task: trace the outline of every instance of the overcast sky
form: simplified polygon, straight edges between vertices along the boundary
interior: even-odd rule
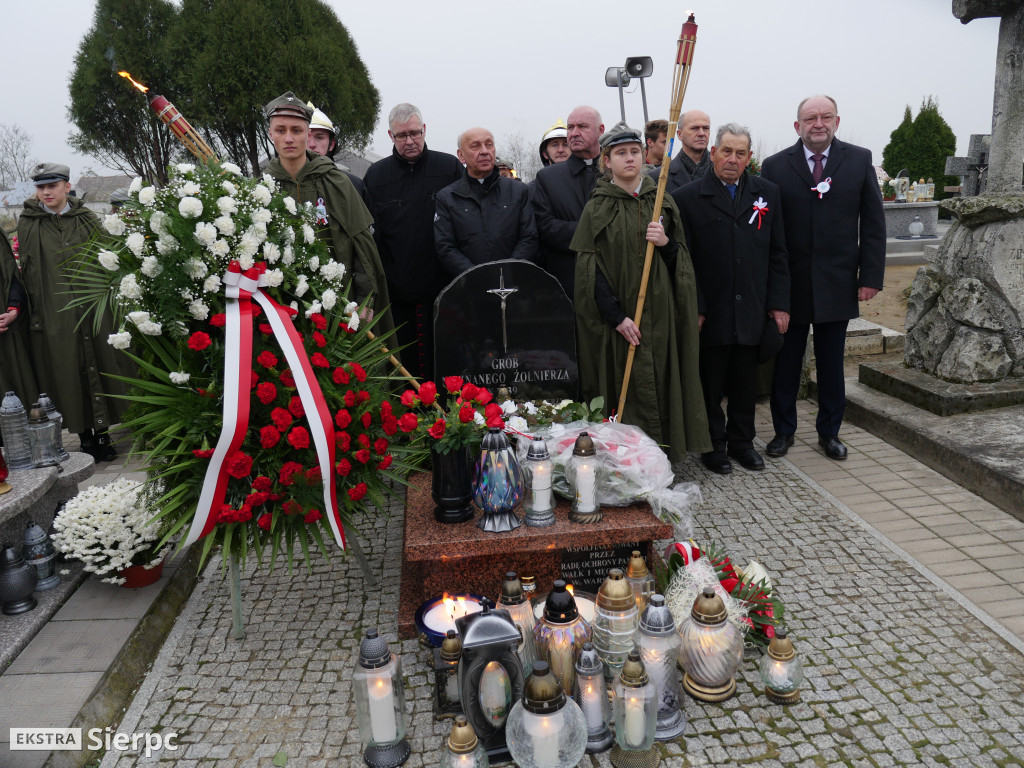
[[[952,16],[950,0],[863,0],[859,2],[719,0],[694,0],[691,6],[699,26],[695,60],[684,107],[707,110],[714,126],[733,120],[750,126],[756,147],[769,153],[795,142],[793,124],[797,103],[804,96],[824,91],[837,99],[841,121],[838,136],[873,150],[876,164],[907,103],[916,111],[923,98],[932,94],[956,135],[958,153],[965,152],[970,134],[990,132],[998,20],[981,18],[965,26]],[[667,117],[676,41],[687,7],[681,3],[562,2],[523,0],[517,4],[458,0],[360,2],[328,0],[351,34],[381,96],[381,114],[369,147],[382,154],[391,152],[385,116],[395,103],[409,100],[423,109],[429,147],[453,152],[459,131],[478,124],[491,129],[497,138],[518,133],[536,142],[551,123],[582,102],[598,107],[608,128],[620,119],[617,90],[604,85],[605,69],[623,64],[628,56],[652,56],[656,65],[646,87],[650,117]],[[86,165],[102,170],[93,159],[75,154],[66,143],[67,86],[76,49],[92,22],[94,3],[86,0],[50,0],[43,7],[28,3],[4,4],[4,44],[0,46],[0,123],[18,123],[31,134],[38,159],[70,164],[74,180]],[[642,128],[643,108],[638,85],[626,93],[626,118],[631,125]],[[315,83],[295,83],[295,92],[317,101]],[[253,101],[261,104],[278,94],[252,93]]]

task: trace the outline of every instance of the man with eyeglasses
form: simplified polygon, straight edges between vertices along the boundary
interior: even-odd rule
[[[402,361],[414,376],[433,380],[433,331],[432,308],[437,295],[450,278],[438,259],[434,244],[434,226],[435,200],[437,192],[462,176],[463,166],[454,155],[428,149],[425,140],[426,127],[419,109],[410,103],[400,103],[389,114],[389,135],[394,145],[392,155],[373,164],[366,172],[363,180],[367,190],[374,219],[374,232],[389,287],[392,315],[396,324],[398,345],[403,346]]]
[[[859,316],[858,301],[868,301],[883,288],[886,239],[882,201],[870,150],[834,139],[840,120],[835,99],[821,94],[801,101],[794,126],[799,138],[795,145],[764,160],[761,176],[780,186],[791,284],[791,319],[782,348],[776,357],[771,402],[775,436],[765,449],[768,456],[784,456],[793,442],[797,424],[796,402],[807,339],[812,324],[817,373],[818,411],[816,423],[819,444],[828,458],[841,461],[847,457],[847,449],[838,436],[845,409],[844,355],[848,321]]]
[[[711,124],[709,115],[699,110],[691,110],[681,114],[676,134],[681,144],[680,148],[673,148],[674,156],[669,164],[666,190],[670,193],[691,182],[703,178],[712,165],[708,148],[710,142]],[[650,172],[651,179],[657,181],[661,171],[664,167],[664,163]]]

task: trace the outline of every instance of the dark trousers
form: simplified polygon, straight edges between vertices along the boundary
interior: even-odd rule
[[[820,436],[830,437],[838,435],[845,411],[844,353],[848,320],[823,323],[815,323],[813,340],[817,374],[818,410],[816,429]],[[784,344],[776,358],[771,403],[771,411],[776,434],[787,436],[795,433],[797,425],[796,401],[799,389],[801,372],[810,324],[791,323],[784,337]]]
[[[758,347],[750,345],[727,345],[723,346],[700,347],[699,370],[712,445],[715,451],[751,447],[755,432],[754,420],[757,391],[757,359]],[[727,409],[728,421],[722,407],[723,396],[728,399]]]
[[[402,363],[412,375],[424,380],[434,380],[434,346],[432,304],[396,303],[391,304],[390,308],[396,329],[396,340],[388,344],[389,348],[404,347],[398,355]]]

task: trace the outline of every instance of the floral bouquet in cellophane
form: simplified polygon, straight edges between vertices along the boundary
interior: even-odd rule
[[[247,179],[231,163],[202,165],[178,164],[163,190],[134,181],[130,201],[104,221],[105,230],[91,256],[77,265],[75,302],[96,309],[109,302],[121,327],[108,342],[125,351],[138,365],[138,378],[124,380],[135,388],[126,424],[145,459],[149,479],[166,489],[156,501],[167,540],[180,535],[182,547],[202,539],[204,559],[215,544],[243,559],[251,547],[259,557],[269,546],[272,563],[283,548],[291,566],[295,541],[307,557],[311,540],[326,554],[326,537],[343,547],[353,513],[371,501],[380,508],[390,484],[418,446],[400,438],[417,427],[415,414],[401,420],[390,398],[394,373],[380,342],[367,335],[374,322],[360,322],[360,307],[346,299],[346,266],[332,259],[323,240],[316,236],[316,211],[280,194],[273,178]]]

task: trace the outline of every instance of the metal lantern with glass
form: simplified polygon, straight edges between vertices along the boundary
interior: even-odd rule
[[[677,739],[686,727],[686,718],[682,710],[682,696],[677,663],[680,640],[674,620],[663,595],[654,594],[641,616],[637,636],[637,646],[650,678],[657,691],[658,711],[655,737],[659,742]]]
[[[49,420],[54,422],[56,431],[56,442],[57,452],[62,462],[69,459],[70,455],[64,447],[62,441],[63,419],[62,414],[57,410],[55,405],[46,393],[40,393],[39,398],[39,403],[45,412]]]
[[[497,608],[507,610],[513,621],[519,629],[522,637],[517,650],[525,675],[529,674],[537,657],[534,635],[535,618],[532,604],[525,596],[521,582],[515,571],[508,571],[501,586],[501,593],[497,602]]]
[[[483,530],[494,533],[512,531],[522,524],[512,511],[522,499],[523,482],[516,454],[503,431],[498,428],[491,428],[481,441],[481,451],[473,472],[473,496],[475,503],[485,512],[476,525]]]
[[[800,698],[799,688],[804,678],[803,664],[796,655],[792,642],[788,637],[788,631],[782,627],[776,627],[774,636],[770,642],[766,654],[762,657],[759,668],[760,675],[765,687],[765,695],[774,703],[786,705],[798,702]]]
[[[525,494],[523,504],[525,515],[524,522],[528,527],[546,527],[554,524],[556,504],[552,489],[553,463],[544,439],[540,437],[535,437],[531,440],[526,459],[522,467],[524,490]]]
[[[656,689],[650,680],[643,662],[637,650],[632,650],[614,683],[613,715],[615,730],[615,743],[609,756],[612,765],[618,768],[652,767],[660,764],[660,753],[654,745],[658,706]]]
[[[626,578],[632,589],[636,599],[638,610],[642,613],[646,607],[650,598],[656,592],[656,583],[653,575],[648,568],[640,550],[633,550],[626,571]]]
[[[27,412],[17,395],[12,391],[7,391],[0,407],[0,430],[2,434],[4,450],[8,469],[13,471],[33,468],[31,448],[27,428]]]
[[[606,751],[612,745],[613,737],[609,724],[611,717],[609,696],[604,674],[604,665],[591,642],[584,644],[575,665],[576,674],[573,697],[582,709],[588,727],[587,753],[598,753]]]
[[[435,675],[434,696],[435,714],[439,717],[448,716],[462,712],[462,708],[458,682],[458,668],[462,650],[462,641],[454,630],[447,630],[446,635],[440,646],[432,649]]]
[[[547,662],[564,690],[573,690],[576,659],[584,644],[592,640],[592,630],[587,621],[580,615],[572,594],[568,591],[564,580],[556,580],[546,599],[543,613],[533,629],[538,659]]]
[[[625,661],[628,654],[635,646],[635,638],[639,617],[635,596],[621,569],[613,567],[599,589],[596,602],[596,613],[593,628],[593,644],[605,666],[605,674],[609,679],[614,677]]]
[[[37,467],[56,466],[60,464],[60,456],[57,451],[56,440],[56,425],[48,419],[45,412],[37,401],[29,411],[27,428],[29,439],[33,466]]]
[[[468,722],[464,715],[458,715],[455,719],[451,732],[444,742],[440,764],[440,768],[489,768],[489,759],[486,751]]]
[[[709,702],[720,702],[732,696],[736,689],[735,674],[742,660],[743,652],[743,641],[739,631],[729,620],[724,602],[711,587],[705,587],[702,594],[697,597],[689,615],[682,623],[679,630],[681,641],[679,652],[679,661],[685,672],[682,680],[683,689],[694,698]]]
[[[572,454],[566,463],[565,476],[572,494],[571,510],[569,516],[571,522],[584,524],[600,522],[603,518],[603,512],[598,501],[598,493],[603,475],[601,461],[597,455],[593,438],[586,432],[582,432],[576,439]]]
[[[565,695],[557,679],[546,662],[540,661],[535,664],[533,671],[526,681],[522,697],[513,707],[508,719],[507,738],[511,757],[520,768],[559,768],[576,765],[584,755],[587,744],[587,724],[579,705]]]
[[[366,764],[375,768],[393,768],[405,762],[410,753],[410,747],[404,738],[406,729],[405,714],[405,698],[401,660],[400,656],[391,652],[386,640],[379,636],[376,628],[365,631],[352,679],[361,741],[364,748],[363,757]]]
[[[27,564],[36,569],[38,576],[36,591],[46,591],[58,585],[61,581],[60,575],[56,573],[54,565],[57,554],[56,550],[50,538],[42,528],[30,520],[27,525],[23,540],[23,556]]]

